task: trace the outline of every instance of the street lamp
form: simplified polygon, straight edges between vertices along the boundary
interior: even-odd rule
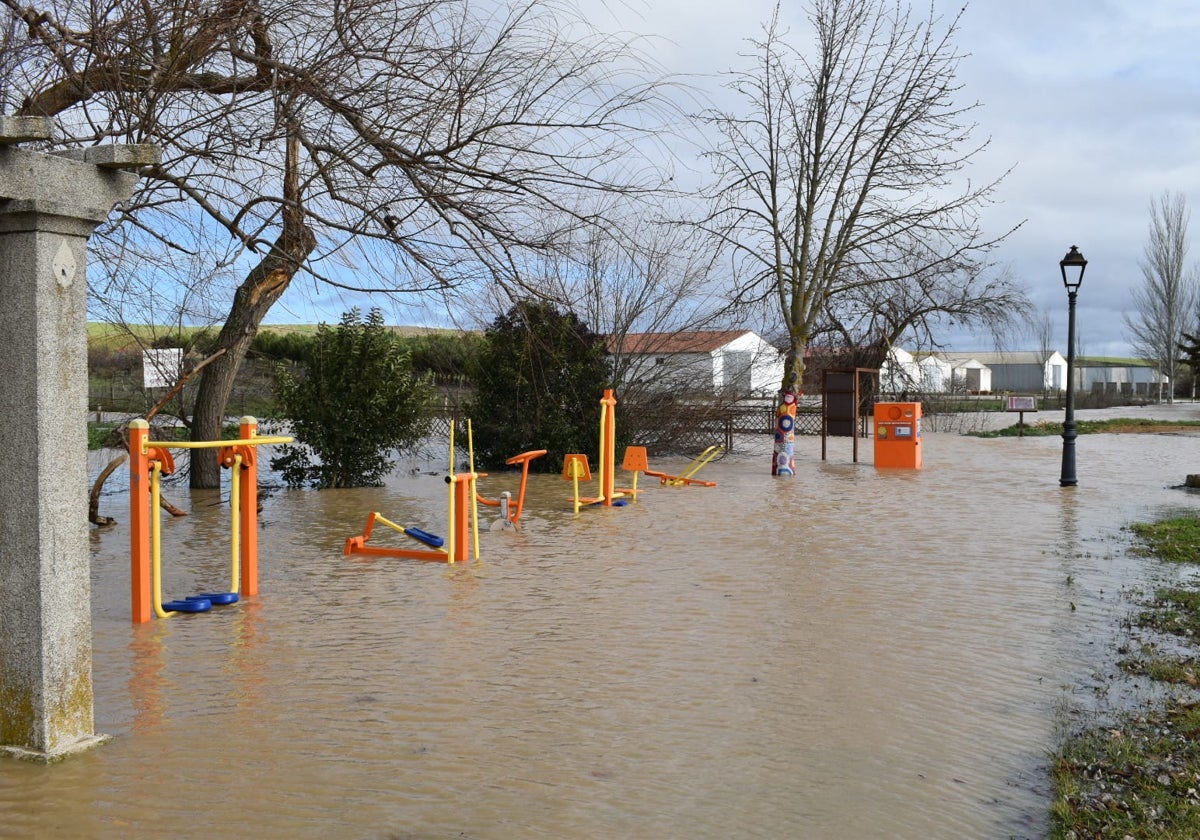
[[[1075,307],[1077,293],[1082,281],[1087,261],[1074,244],[1059,263],[1064,285],[1068,293],[1068,344],[1065,413],[1062,436],[1063,440],[1062,464],[1060,486],[1077,486],[1075,444],[1077,435],[1074,414],[1073,391],[1074,387],[1075,331]]]

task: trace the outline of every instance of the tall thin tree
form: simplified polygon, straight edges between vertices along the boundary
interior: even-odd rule
[[[1183,193],[1165,191],[1150,202],[1149,235],[1139,262],[1143,283],[1130,292],[1132,309],[1124,314],[1123,318],[1132,349],[1137,356],[1154,364],[1167,381],[1165,397],[1168,402],[1172,401],[1185,329],[1194,324],[1200,291],[1196,266],[1187,264],[1189,213]],[[1164,398],[1164,382],[1159,382],[1159,400]]]

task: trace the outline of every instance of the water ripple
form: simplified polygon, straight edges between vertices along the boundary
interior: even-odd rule
[[[234,825],[253,837],[472,838],[980,837],[1041,834],[1048,801],[1038,776],[1064,690],[1087,672],[1120,604],[1119,589],[1145,566],[1125,553],[1121,525],[1194,500],[1169,487],[1200,453],[1196,438],[1090,436],[1079,443],[1081,487],[1064,492],[1057,484],[1059,446],[1054,439],[978,440],[931,433],[920,472],[877,471],[869,464],[819,460],[819,441],[803,440],[795,480],[770,478],[766,450],[706,466],[717,488],[648,488],[633,506],[570,512],[561,478],[533,477],[522,533],[481,532],[482,561],[449,566],[388,558],[342,557],[342,541],[360,530],[370,509],[432,531],[444,513],[444,484],[423,475],[401,475],[377,490],[275,493],[264,503],[259,598],[222,611],[133,627],[128,622],[128,533],[123,524],[92,539],[97,729],[117,736],[105,748],[50,768],[0,762],[0,819],[12,836],[121,837],[149,831],[201,837]],[[203,495],[187,518],[169,523],[163,586],[173,593],[211,586],[228,572],[226,509]]]

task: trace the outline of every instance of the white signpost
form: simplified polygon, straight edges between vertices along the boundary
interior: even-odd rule
[[[143,387],[148,389],[155,388],[169,388],[175,385],[181,375],[183,360],[183,352],[181,348],[143,350]]]

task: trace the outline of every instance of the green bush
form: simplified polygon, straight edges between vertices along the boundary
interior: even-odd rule
[[[497,317],[487,331],[470,375],[476,390],[467,410],[472,419],[476,459],[485,468],[500,468],[508,457],[533,449],[548,449],[548,457],[534,461],[534,469],[557,470],[565,453],[586,453],[594,464],[598,455],[600,399],[611,378],[603,337],[594,333],[572,312],[561,312],[549,303],[528,300],[516,303],[506,314]]]
[[[114,433],[122,425],[114,422],[94,423],[90,421],[87,425],[88,450],[98,450],[107,446],[115,446]]]
[[[428,429],[429,390],[427,383],[413,374],[411,359],[385,324],[379,309],[372,309],[364,320],[357,308],[345,314],[336,330],[320,324],[302,376],[295,376],[280,366],[277,390],[278,405],[283,416],[291,422],[296,444],[280,447],[281,454],[270,462],[290,486],[311,485],[322,489],[380,485],[393,465],[392,452],[415,444]]]

